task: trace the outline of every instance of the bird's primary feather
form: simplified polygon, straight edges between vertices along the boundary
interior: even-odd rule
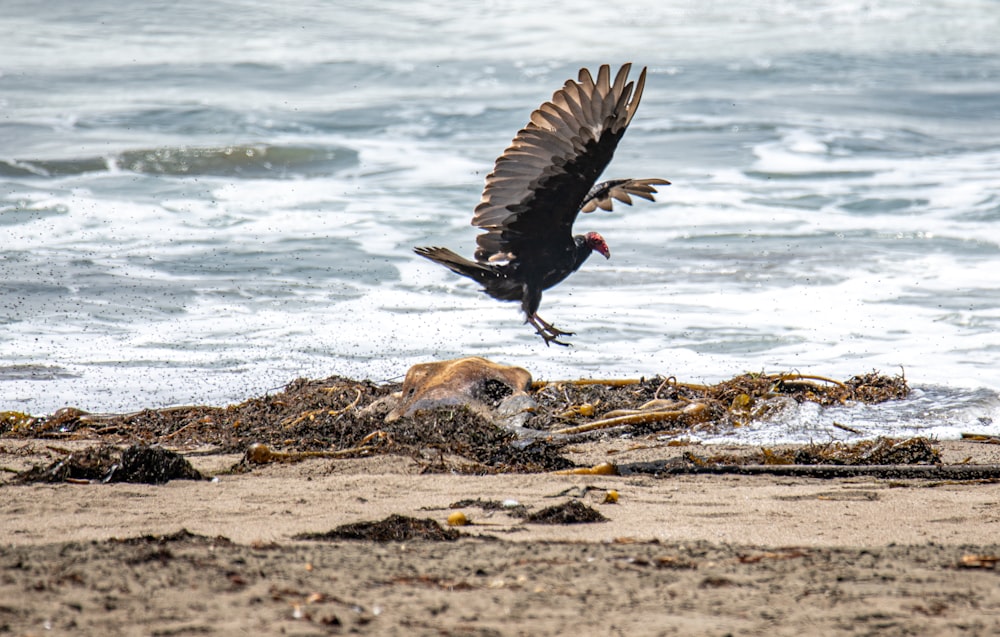
[[[539,249],[537,238],[544,235],[547,241],[568,245],[572,240],[572,226],[591,187],[609,162],[639,103],[646,76],[645,68],[635,83],[627,81],[631,64],[621,66],[612,84],[609,65],[601,66],[596,81],[586,69],[581,69],[577,81],[569,80],[530,116],[530,120],[496,161],[493,171],[488,175],[480,203],[476,207],[471,224],[487,230],[476,239],[478,247],[475,256],[478,261],[490,261],[496,254],[511,254],[529,261]]]

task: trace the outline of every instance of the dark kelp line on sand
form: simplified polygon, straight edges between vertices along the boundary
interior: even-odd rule
[[[90,414],[68,407],[41,418],[15,412],[0,412],[0,438],[95,441],[99,446],[69,454],[48,468],[37,468],[18,476],[18,482],[74,480],[161,482],[174,478],[200,479],[169,457],[148,452],[161,446],[215,453],[242,453],[244,459],[231,471],[247,471],[260,464],[298,461],[312,457],[342,458],[394,453],[417,459],[424,473],[451,472],[474,474],[563,470],[604,473],[703,473],[780,471],[792,475],[796,466],[868,466],[867,475],[879,475],[876,466],[925,465],[914,477],[936,477],[928,468],[941,464],[936,450],[926,439],[865,441],[852,445],[837,443],[799,447],[793,450],[751,449],[745,455],[713,456],[690,451],[672,460],[579,468],[561,452],[567,444],[583,440],[648,437],[684,445],[683,435],[693,432],[719,432],[769,416],[791,400],[830,406],[852,402],[875,403],[906,397],[909,390],[904,377],[868,373],[843,381],[796,374],[744,374],[714,385],[696,385],[662,377],[619,380],[532,381],[527,371],[473,358],[414,366],[403,384],[378,384],[335,376],[320,380],[297,379],[280,391],[226,407],[188,406],[144,410],[127,414]],[[837,477],[845,472],[804,470],[802,475]],[[143,457],[154,466],[142,469],[122,461]],[[991,477],[981,471],[968,479]],[[117,448],[130,445],[123,456]]]
[[[385,419],[405,385],[376,383],[335,376],[320,380],[296,379],[281,391],[225,407],[183,406],[144,410],[126,414],[91,414],[69,406],[44,417],[12,411],[0,412],[0,437],[64,439],[96,438],[119,442],[123,439],[174,445],[210,444],[225,452],[241,451],[254,442],[296,451],[346,449],[360,446],[369,435],[380,430],[394,437],[397,444],[405,444],[408,429],[447,429],[448,420],[497,420],[477,411],[464,419],[460,403],[444,404],[398,418],[405,423],[392,428]],[[842,381],[795,374],[744,374],[714,385],[682,383],[671,377],[613,380],[534,381],[527,392],[535,403],[522,426],[542,434],[559,433],[618,417],[640,414],[662,414],[660,418],[624,420],[620,423],[631,434],[679,434],[688,431],[719,431],[760,419],[781,408],[780,398],[829,406],[853,401],[871,404],[906,397],[909,391],[905,378],[884,376],[874,372]],[[494,408],[519,389],[488,378],[477,398]],[[595,429],[612,429],[617,423]]]

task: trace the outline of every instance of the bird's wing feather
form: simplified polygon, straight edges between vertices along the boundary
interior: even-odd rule
[[[622,179],[605,181],[593,186],[583,202],[580,211],[586,213],[592,212],[598,208],[607,211],[612,210],[612,200],[617,200],[629,205],[632,203],[631,195],[651,201],[655,200],[654,195],[657,194],[656,185],[670,185],[669,180],[655,179]]]
[[[572,226],[594,183],[609,162],[637,107],[646,72],[645,67],[635,83],[628,81],[631,64],[624,64],[612,82],[610,67],[604,64],[599,70],[596,81],[587,69],[581,69],[576,81],[570,80],[547,101],[532,113],[529,122],[514,138],[510,145],[496,161],[493,171],[486,178],[486,184],[471,223],[485,230],[477,239],[476,260],[483,262],[529,253],[542,242],[571,242]]]

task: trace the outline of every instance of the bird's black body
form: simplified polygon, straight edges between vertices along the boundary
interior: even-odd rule
[[[504,263],[477,262],[466,259],[446,248],[416,248],[415,252],[444,266],[461,275],[471,278],[481,284],[485,292],[495,299],[506,301],[520,301],[527,317],[536,314],[541,300],[541,292],[561,282],[584,263],[593,251],[585,236],[573,237],[570,245],[548,246],[548,252],[540,253],[542,257],[539,261],[548,267],[542,269],[526,267],[523,261],[516,260]]]
[[[444,248],[415,248],[417,253],[481,284],[485,292],[497,300],[520,301],[527,320],[547,343],[565,344],[557,338],[567,334],[541,319],[537,313],[543,291],[557,284],[575,272],[594,250],[609,258],[610,252],[602,237],[596,233],[572,236],[572,226],[579,212],[590,212],[596,209],[610,210],[612,198],[630,204],[632,195],[653,201],[657,185],[670,183],[661,179],[621,179],[594,184],[611,158],[638,106],[647,73],[644,68],[635,84],[627,81],[630,64],[623,65],[612,82],[608,65],[601,66],[596,82],[585,68],[580,71],[578,81],[570,80],[531,116],[531,121],[519,132],[488,175],[481,200],[471,222],[486,231],[478,236],[474,262]]]

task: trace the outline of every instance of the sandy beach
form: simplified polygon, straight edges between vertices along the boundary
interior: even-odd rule
[[[628,476],[542,473],[485,475],[426,474],[421,460],[392,455],[355,459],[315,459],[257,467],[246,473],[225,474],[242,456],[185,450],[192,465],[215,480],[177,480],[164,484],[3,484],[0,517],[4,539],[0,555],[0,624],[8,634],[255,634],[490,635],[563,634],[596,628],[607,634],[844,634],[993,634],[1000,629],[997,528],[1000,523],[1000,485],[993,481],[894,480],[869,477],[824,480],[762,475]],[[396,514],[435,521],[443,527],[457,510],[470,520],[457,541],[305,541],[294,537]],[[685,448],[647,441],[604,440],[575,445],[568,455],[580,465],[637,462],[679,455]],[[5,474],[48,462],[93,441],[4,440],[0,447]],[[551,525],[528,523],[518,511],[535,511],[575,499],[606,516],[606,522]],[[970,442],[938,443],[944,463],[997,464],[1000,447]],[[608,491],[618,492],[617,503],[606,502]]]

